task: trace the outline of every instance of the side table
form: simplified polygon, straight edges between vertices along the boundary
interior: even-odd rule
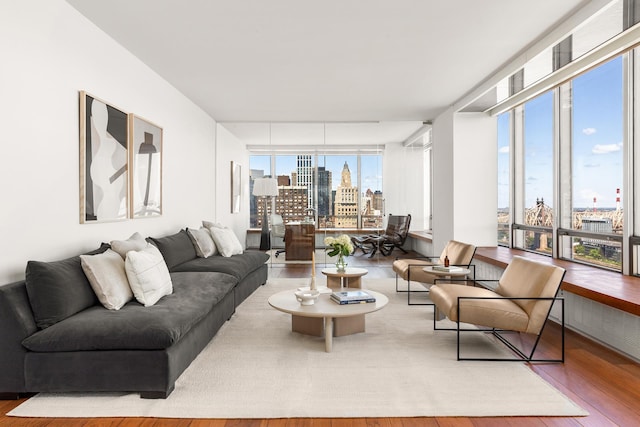
[[[344,270],[346,271],[339,271],[334,267],[332,268],[326,268],[321,271],[327,278],[327,287],[334,289],[345,288],[347,287],[352,288],[361,288],[361,277],[368,273],[367,269],[349,267]]]

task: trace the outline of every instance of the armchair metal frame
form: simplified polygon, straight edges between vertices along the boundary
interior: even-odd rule
[[[554,297],[457,297],[458,304],[456,308],[457,315],[456,328],[437,328],[437,308],[434,303],[434,309],[433,324],[434,330],[456,331],[457,335],[457,360],[462,361],[509,361],[520,362],[524,361],[529,362],[564,363],[565,357],[565,321],[564,298],[558,296],[560,288],[559,286]],[[477,328],[471,329],[461,328],[460,323],[461,316],[460,309],[461,309],[460,302],[463,300],[524,300],[551,301],[545,320],[537,334],[536,338],[531,350],[527,355],[523,349],[519,348],[513,343],[503,336],[507,333],[525,333],[513,330],[493,328]],[[466,332],[487,333],[492,335],[515,354],[518,358],[490,358],[468,357],[461,357],[461,341],[460,337],[462,332]],[[550,316],[555,301],[560,301],[561,313],[561,355],[559,359],[547,358],[533,358]],[[481,280],[484,282],[497,281],[499,280]]]
[[[406,262],[425,260],[429,262],[428,266],[421,262],[411,264],[407,264],[406,276],[407,284],[407,290],[400,290],[398,285],[399,283],[398,278],[399,274],[395,267],[396,262],[403,258],[397,257],[393,265],[396,273],[395,277],[396,283],[396,292],[407,292],[407,305],[433,305],[433,303],[418,302],[418,303],[411,302],[411,298],[412,294],[429,293],[429,290],[411,290],[411,272],[413,268],[422,268],[431,266],[435,264],[432,260],[439,260],[450,251],[455,252],[453,248],[462,246],[473,247],[473,251],[468,259],[468,264],[459,263],[467,260],[463,255],[460,259],[455,259],[451,266],[456,266],[468,269],[472,271],[471,277],[475,281],[475,267],[473,261],[477,247],[454,240],[449,240],[441,255],[421,256],[413,257]],[[443,280],[434,277],[433,282],[435,284],[437,280]],[[457,280],[451,278],[445,280]],[[455,256],[459,257],[460,253]],[[464,280],[468,280],[466,276]]]

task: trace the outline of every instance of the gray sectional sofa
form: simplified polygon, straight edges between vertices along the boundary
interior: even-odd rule
[[[175,381],[232,315],[239,304],[267,280],[267,254],[250,250],[230,257],[214,256],[199,259],[186,230],[169,236],[149,239],[161,252],[169,270],[174,293],[163,297],[153,306],[145,307],[134,299],[119,310],[108,310],[99,303],[82,269],[79,256],[55,262],[29,261],[25,280],[0,286],[0,394],[5,398],[31,392],[139,392],[142,398],[165,398],[173,391]],[[110,245],[103,244],[94,254],[104,252]]]

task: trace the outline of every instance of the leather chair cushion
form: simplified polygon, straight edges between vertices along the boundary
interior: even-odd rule
[[[494,298],[498,299],[460,300],[460,322],[469,323],[489,327],[525,332],[529,322],[529,316],[520,306],[511,300],[502,298],[499,294],[484,288],[453,284],[440,284],[430,287],[430,297],[440,312],[453,321],[458,321],[457,309],[459,297]]]

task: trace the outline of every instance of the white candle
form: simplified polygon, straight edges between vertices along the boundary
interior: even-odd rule
[[[315,277],[315,251],[313,251],[312,254],[312,277]]]

